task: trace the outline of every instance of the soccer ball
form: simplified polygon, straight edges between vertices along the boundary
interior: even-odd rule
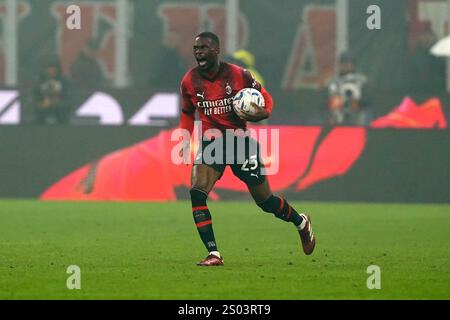
[[[240,117],[245,114],[250,115],[254,114],[256,110],[254,108],[251,104],[253,101],[258,107],[263,108],[265,107],[265,101],[263,95],[257,90],[253,88],[244,88],[235,95],[233,99],[233,108],[236,114]]]

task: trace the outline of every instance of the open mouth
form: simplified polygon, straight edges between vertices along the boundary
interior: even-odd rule
[[[199,66],[202,67],[206,66],[207,62],[207,60],[205,59],[198,59],[197,61]]]

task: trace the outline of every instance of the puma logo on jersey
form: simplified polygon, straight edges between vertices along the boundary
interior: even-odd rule
[[[202,94],[198,93],[196,94],[198,98],[199,97],[203,99],[202,100],[206,99],[204,97],[204,92],[200,93]]]
[[[249,175],[256,177],[258,180],[259,176],[256,174],[252,173]]]

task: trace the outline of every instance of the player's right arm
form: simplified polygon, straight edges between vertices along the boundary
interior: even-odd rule
[[[192,136],[194,126],[195,116],[195,107],[192,103],[191,99],[190,94],[185,83],[184,79],[182,80],[180,91],[181,89],[181,99],[182,105],[180,119],[179,128],[184,129],[189,131],[189,136]],[[180,151],[180,156],[183,156],[183,150],[189,150],[190,143],[190,139],[188,140],[182,140],[182,147]]]
[[[339,85],[337,80],[333,79],[328,86],[328,106],[329,110],[343,109],[342,108],[344,104],[344,101],[339,92]]]

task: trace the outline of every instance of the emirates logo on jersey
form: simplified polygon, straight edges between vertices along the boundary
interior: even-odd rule
[[[233,98],[224,98],[226,99],[211,100],[213,101],[208,100],[202,101],[198,101],[197,103],[197,107],[199,108],[203,108],[220,107],[227,106],[232,104]]]
[[[202,109],[204,114],[207,116],[215,115],[219,115],[228,113],[232,111],[232,104],[233,98],[226,98],[222,99],[215,100],[209,101],[211,100],[199,101],[197,103],[197,107]]]

